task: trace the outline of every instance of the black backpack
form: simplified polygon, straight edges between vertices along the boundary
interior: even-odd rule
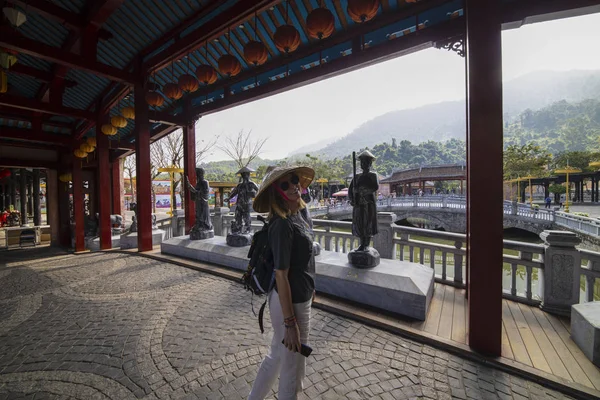
[[[254,233],[250,249],[248,254],[249,262],[247,269],[242,278],[242,282],[246,290],[251,291],[253,295],[261,296],[269,294],[274,287],[275,281],[275,274],[273,256],[270,246],[269,247],[268,232],[269,224],[264,217],[260,216],[256,217],[264,224],[261,230]],[[266,298],[259,311],[258,317],[261,333],[264,333],[263,319],[264,311],[267,302]]]

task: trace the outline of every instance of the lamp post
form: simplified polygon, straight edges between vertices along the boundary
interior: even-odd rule
[[[565,212],[569,213],[569,190],[570,186],[569,181],[569,174],[578,173],[582,172],[582,170],[578,168],[570,167],[568,164],[567,167],[563,169],[555,170],[554,172],[558,174],[566,174],[566,197]]]
[[[168,172],[170,177],[170,195],[171,199],[170,204],[170,210],[168,214],[173,217],[173,203],[177,202],[176,201],[174,197],[174,174],[177,173],[183,173],[185,169],[174,167],[176,166],[172,166],[170,167],[164,168],[160,168],[159,167],[158,172]]]

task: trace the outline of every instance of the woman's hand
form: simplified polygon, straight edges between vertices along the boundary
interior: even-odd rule
[[[299,328],[296,323],[293,327],[285,327],[284,343],[285,347],[289,350],[294,352],[298,352],[301,350],[301,346]]]

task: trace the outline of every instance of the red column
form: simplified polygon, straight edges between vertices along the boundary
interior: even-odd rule
[[[184,205],[185,219],[185,234],[188,234],[195,221],[195,206],[191,199],[190,192],[187,188],[187,185],[185,177],[188,177],[192,185],[196,185],[195,160],[196,149],[195,140],[195,124],[191,123],[182,127],[183,131],[184,166],[184,177],[182,181],[182,185],[185,189],[183,193],[185,193]]]
[[[112,248],[112,239],[110,218],[111,208],[110,174],[109,149],[108,137],[102,133],[100,128],[102,124],[100,120],[96,125],[97,154],[98,156],[98,190],[97,194],[98,198],[100,242],[100,248],[103,250]]]
[[[112,213],[116,215],[122,215],[123,211],[123,191],[124,187],[123,182],[123,178],[122,159],[118,159],[112,162],[112,167],[111,171],[112,175]]]
[[[150,156],[149,110],[145,98],[146,91],[142,83],[137,83],[134,88],[135,102],[135,127],[136,175],[137,210],[138,226],[138,251],[148,251],[152,250],[152,225],[151,221],[152,213],[151,184]]]
[[[469,345],[478,352],[500,357],[501,351],[502,308],[502,272],[503,228],[502,195],[503,173],[503,141],[501,31],[501,0],[466,0],[467,38],[466,42],[467,92],[467,149],[468,155],[467,196],[469,217],[467,231],[469,266],[468,298],[469,334]]]
[[[73,156],[72,168],[73,200],[73,209],[75,228],[75,251],[77,252],[85,250],[84,211],[84,198],[83,189],[82,166],[82,160]]]

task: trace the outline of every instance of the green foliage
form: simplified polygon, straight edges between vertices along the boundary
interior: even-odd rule
[[[566,151],[558,153],[554,156],[552,164],[553,169],[565,168],[565,167],[569,166],[574,168],[578,168],[585,172],[590,171],[597,169],[598,168],[590,168],[589,165],[590,162],[600,159],[600,153],[596,151]]]
[[[600,149],[600,101],[596,99],[589,99],[576,103],[570,103],[565,100],[560,101],[536,111],[528,109],[512,122],[506,124],[504,132],[506,146],[514,145],[521,146],[531,143],[535,143],[553,154],[569,151],[592,151]]]
[[[530,143],[525,145],[509,145],[504,151],[504,175],[505,179],[514,179],[519,177],[534,176],[538,177],[546,174],[546,168],[551,159],[551,155],[546,150],[535,144]]]
[[[562,194],[566,193],[566,187],[560,184],[553,184],[549,186],[549,192],[555,194]]]

